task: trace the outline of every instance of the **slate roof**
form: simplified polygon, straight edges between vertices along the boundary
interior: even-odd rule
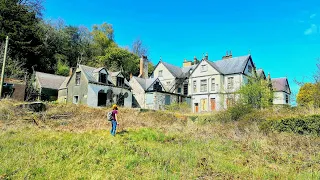
[[[114,72],[108,71],[109,75],[113,77],[115,77],[119,75],[120,73],[120,71]]]
[[[250,59],[250,55],[245,55],[247,56],[243,56],[226,59],[220,60],[214,62],[210,61],[208,61],[210,65],[211,65],[215,68],[221,73],[226,75],[229,74],[235,74],[243,72],[246,66],[249,59]]]
[[[140,85],[145,91],[149,89],[150,87],[158,78],[150,78],[146,79],[133,76],[132,78],[136,79],[137,81]]]
[[[43,88],[54,89],[58,90],[63,82],[65,81],[67,77],[63,76],[62,76],[51,74],[40,72],[36,72],[36,77],[42,89]]]
[[[70,78],[71,77],[66,77],[64,82],[63,82],[59,88],[59,90],[62,89],[66,89],[67,88],[67,84]]]
[[[288,86],[287,82],[287,78],[275,78],[271,79],[274,92],[275,91],[287,91],[286,86],[287,84]]]
[[[94,76],[94,73],[97,73],[103,69],[104,69],[103,67],[97,68],[87,66],[83,65],[79,65],[80,67],[83,71],[83,72],[90,83],[94,83],[103,84],[97,80],[96,79]],[[111,78],[113,75],[113,77],[118,75],[121,72],[113,72],[105,70],[109,73],[109,76],[107,76],[107,80],[113,84],[114,85],[116,85]],[[129,82],[125,79],[124,78],[124,82],[129,88],[130,86]]]
[[[83,65],[79,65],[89,82],[93,83],[97,83],[101,84],[102,83],[98,82],[94,76],[94,73],[96,73],[102,70],[104,68],[96,68]],[[112,82],[111,78],[109,77],[111,76],[107,76],[107,80],[110,82]]]
[[[189,76],[190,74],[189,75],[190,70],[192,70],[197,66],[195,65],[189,66],[187,67],[183,67],[181,68],[177,66],[164,62],[161,63],[169,70],[169,71],[174,77],[179,78],[184,78]]]
[[[264,73],[263,69],[257,69],[256,72],[258,77],[266,77],[265,73]]]

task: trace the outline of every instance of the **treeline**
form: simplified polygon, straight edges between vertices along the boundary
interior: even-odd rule
[[[17,78],[23,77],[25,73],[34,70],[62,75],[67,75],[69,71],[69,67],[74,67],[79,63],[91,66],[98,67],[103,66],[112,71],[123,71],[127,78],[130,74],[139,75],[139,58],[142,54],[147,55],[148,51],[143,45],[142,41],[138,39],[134,42],[131,47],[123,48],[119,47],[115,41],[114,30],[111,24],[105,23],[93,26],[91,32],[87,27],[66,25],[62,20],[56,20],[52,21],[44,20],[42,16],[43,8],[40,0],[0,0],[0,29],[1,55],[3,55],[5,37],[9,35],[9,49],[6,70],[6,76]],[[150,64],[150,73],[152,70],[152,64]]]

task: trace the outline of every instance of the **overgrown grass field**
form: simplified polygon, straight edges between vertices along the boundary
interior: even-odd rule
[[[320,179],[320,138],[315,135],[301,135],[288,132],[266,131],[261,129],[261,119],[270,118],[281,118],[289,116],[299,116],[308,112],[304,111],[277,110],[255,111],[245,115],[237,121],[228,121],[229,115],[224,113],[196,116],[187,116],[171,112],[142,112],[130,109],[120,109],[120,124],[118,134],[114,138],[109,133],[110,125],[105,119],[105,114],[108,109],[97,109],[81,106],[49,104],[47,111],[39,114],[28,112],[15,106],[15,102],[7,101],[0,101],[0,179]],[[315,110],[307,114],[318,114]]]

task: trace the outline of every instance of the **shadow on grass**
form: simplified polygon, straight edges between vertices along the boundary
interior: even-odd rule
[[[129,133],[129,131],[125,130],[123,130],[117,133],[118,135],[122,136]]]

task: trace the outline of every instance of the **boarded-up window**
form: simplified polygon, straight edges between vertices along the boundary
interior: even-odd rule
[[[75,82],[76,80],[76,85],[80,85],[81,72],[76,72],[76,77]]]
[[[165,95],[165,105],[170,105],[170,95]]]
[[[200,91],[202,92],[206,92],[207,88],[207,80],[205,79],[206,80],[201,80],[200,83]]]
[[[153,104],[154,98],[154,94],[152,93],[148,93],[150,94],[146,94],[146,104],[149,105]]]
[[[207,111],[208,107],[208,103],[207,99],[201,99],[200,101],[201,111]]]

